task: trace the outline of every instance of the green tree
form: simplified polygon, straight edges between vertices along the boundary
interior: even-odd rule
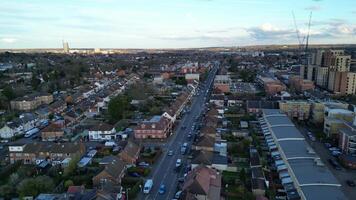
[[[242,183],[246,184],[246,173],[244,168],[242,168],[239,173],[239,178]]]
[[[35,178],[29,178],[25,179],[19,183],[18,188],[17,186],[17,191],[20,196],[20,197],[29,196],[36,196],[41,193],[51,192],[54,188],[55,186],[53,181],[50,177],[46,176],[39,176]]]
[[[118,95],[118,96],[110,100],[108,107],[108,111],[111,123],[112,122],[116,122],[127,117],[128,115],[128,111],[129,111],[131,107],[130,102],[127,96],[123,95]]]
[[[78,163],[80,159],[79,156],[74,156],[70,161],[67,167],[65,168],[64,169],[64,174],[62,174],[66,177],[70,177],[69,176],[73,175],[73,174],[77,168],[77,163]]]
[[[31,85],[34,90],[37,90],[40,85],[41,82],[40,79],[39,79],[35,77],[34,76],[31,80]]]
[[[67,188],[70,186],[73,186],[74,184],[72,180],[66,180],[64,183],[64,187]]]
[[[8,184],[0,186],[0,191],[1,197],[7,199],[11,199],[13,197],[13,193],[15,193],[15,191],[14,187]]]
[[[12,87],[8,86],[7,86],[3,89],[2,94],[9,100],[11,100],[15,98],[16,96],[14,91]]]

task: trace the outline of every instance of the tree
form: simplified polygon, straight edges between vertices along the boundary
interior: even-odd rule
[[[108,111],[110,119],[108,119],[112,122],[116,122],[127,117],[128,116],[128,112],[131,107],[130,102],[127,96],[123,95],[118,95],[118,96],[110,100],[108,107]]]
[[[50,177],[46,176],[39,176],[35,178],[27,178],[20,182],[17,188],[18,194],[19,192],[20,197],[29,196],[36,196],[41,193],[51,192],[54,188],[55,186],[53,181]]]
[[[73,186],[74,184],[72,180],[66,180],[64,183],[64,187],[67,188],[70,186]]]
[[[9,100],[11,100],[15,98],[16,96],[13,89],[11,88],[13,87],[7,86],[3,89],[2,94]]]
[[[15,186],[20,182],[20,178],[18,174],[16,173],[14,173],[10,175],[9,180],[10,181],[8,181],[10,185]]]
[[[71,176],[74,173],[77,168],[77,163],[78,163],[80,159],[79,156],[74,156],[70,161],[68,165],[64,170],[64,174],[62,174],[66,177],[67,177]]]
[[[242,168],[239,173],[239,178],[242,183],[246,184],[246,173],[244,168]]]
[[[34,90],[37,90],[41,82],[41,80],[35,77],[34,76],[31,80],[31,85]]]

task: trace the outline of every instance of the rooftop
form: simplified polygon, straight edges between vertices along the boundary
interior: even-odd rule
[[[271,134],[278,140],[273,142],[275,142],[282,157],[287,166],[290,173],[296,177],[293,180],[295,185],[300,187],[301,196],[305,196],[306,199],[346,199],[340,187],[341,185],[330,171],[320,160],[320,159],[311,146],[306,142],[304,137],[285,114],[281,114],[279,110],[265,109],[263,111],[265,120],[269,126]]]

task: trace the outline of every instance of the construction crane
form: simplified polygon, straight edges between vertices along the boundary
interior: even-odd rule
[[[298,41],[299,50],[299,54],[307,54],[309,46],[310,28],[311,26],[312,12],[310,12],[308,25],[307,34],[302,37],[301,38],[301,34],[297,24],[295,15],[293,11],[292,10],[292,14],[295,28]],[[306,59],[308,59],[308,56],[306,56]]]
[[[311,11],[309,16],[308,29],[307,36],[306,37],[306,41],[305,52],[309,51],[308,50],[309,41],[310,31],[311,23],[312,15],[312,11]]]

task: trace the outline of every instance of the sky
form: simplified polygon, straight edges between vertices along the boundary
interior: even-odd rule
[[[301,41],[307,36],[309,16],[312,10],[312,18],[310,32],[310,44],[319,44],[356,43],[356,0],[0,0],[0,48],[61,48],[63,40],[68,41],[70,48],[181,48],[280,44],[299,44],[297,33],[293,18],[294,13]]]

